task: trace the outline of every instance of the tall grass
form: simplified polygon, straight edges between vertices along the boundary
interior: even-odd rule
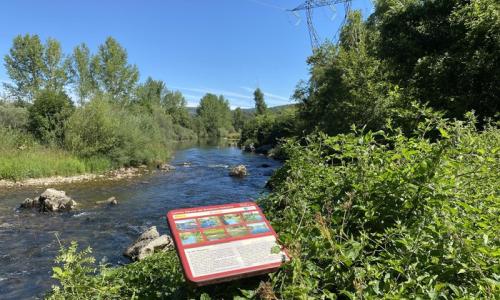
[[[88,173],[96,173],[111,169],[111,163],[108,159],[96,157],[86,159],[82,159],[66,151],[54,147],[44,146],[39,144],[28,134],[12,129],[0,128],[0,168],[0,179],[15,180],[19,180],[27,178],[34,178],[56,176],[67,176]]]

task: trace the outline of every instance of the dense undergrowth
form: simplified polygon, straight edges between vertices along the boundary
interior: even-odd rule
[[[403,135],[399,129],[389,129],[384,132],[362,132],[355,129],[352,133],[330,137],[320,133],[297,140],[290,140],[283,146],[289,158],[273,179],[274,191],[259,202],[294,259],[275,274],[255,279],[238,281],[230,285],[223,284],[198,290],[189,287],[183,280],[178,260],[174,252],[155,255],[147,260],[116,268],[93,269],[88,253],[77,253],[75,245],[64,251],[57,261],[63,266],[54,268],[54,275],[61,284],[53,290],[52,298],[168,298],[228,299],[233,297],[273,299],[400,298],[494,298],[500,294],[500,199],[497,176],[500,171],[500,130],[491,124],[481,131],[477,131],[474,118],[471,114],[468,121],[447,121],[437,117],[427,119],[409,136]]]

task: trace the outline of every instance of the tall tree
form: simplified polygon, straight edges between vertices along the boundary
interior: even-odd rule
[[[208,135],[214,137],[221,136],[224,130],[228,131],[231,127],[231,113],[228,101],[221,95],[217,97],[216,95],[208,93],[200,100],[200,104],[197,110],[197,114],[206,131]]]
[[[260,89],[261,88],[257,88],[254,92],[254,97],[256,112],[259,115],[265,114],[266,110],[267,110],[267,106],[264,99],[264,95]]]
[[[171,116],[175,123],[179,124],[185,127],[191,127],[189,113],[186,107],[186,101],[184,97],[180,91],[167,91],[162,100],[162,104],[166,112]]]
[[[17,99],[31,101],[38,90],[42,87],[44,79],[44,48],[38,35],[31,35],[27,34],[23,36],[19,35],[14,38],[12,47],[9,52],[4,58],[4,64],[7,72],[13,83],[4,83],[6,90]]]
[[[415,98],[428,103],[433,107],[447,112],[447,116],[462,118],[467,111],[474,110],[481,117],[494,117],[500,109],[500,13],[499,2],[494,0],[467,1],[455,0],[446,0],[424,1],[413,0],[403,1],[382,0],[377,1],[374,19],[380,33],[378,54],[392,66],[393,72],[392,81],[401,86],[410,89]]]
[[[44,67],[43,71],[44,77],[44,88],[55,91],[62,91],[65,86],[68,82],[69,78],[69,60],[64,58],[61,47],[60,43],[55,39],[49,38],[46,42],[44,49],[44,53],[43,57]]]
[[[155,80],[149,76],[146,81],[138,86],[136,90],[136,102],[142,106],[147,107],[150,111],[155,106],[160,106],[161,104],[162,98],[166,91],[165,83],[160,80]]]
[[[124,102],[128,100],[131,94],[134,89],[139,77],[139,72],[137,66],[128,64],[128,56],[126,51],[113,37],[108,37],[105,42],[105,43],[99,46],[99,50],[96,56],[92,61],[92,67],[96,74],[96,78],[99,85],[104,91],[112,96],[116,101]]]
[[[74,48],[71,60],[71,68],[70,68],[73,86],[73,88],[78,97],[81,105],[97,90],[97,84],[94,78],[91,67],[91,54],[89,49],[85,43],[83,43]]]
[[[242,129],[244,125],[245,120],[244,115],[240,107],[237,107],[233,112],[233,127],[238,131]]]

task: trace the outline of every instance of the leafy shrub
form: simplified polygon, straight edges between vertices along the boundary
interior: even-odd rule
[[[0,103],[0,127],[6,127],[16,129],[26,129],[28,122],[28,110],[24,107],[15,106],[11,104],[6,104]]]
[[[56,260],[59,266],[53,267],[53,277],[59,281],[59,285],[54,286],[47,298],[52,300],[59,299],[213,299],[239,299],[245,299],[256,296],[265,285],[260,282],[262,277],[246,279],[218,285],[199,288],[195,288],[185,282],[178,257],[175,251],[157,253],[141,261],[124,266],[113,268],[102,265],[96,267],[95,260],[91,255],[90,247],[79,252],[77,243],[73,242],[69,247],[62,247],[59,255]]]
[[[263,115],[259,115],[245,123],[241,134],[240,145],[245,146],[253,143],[255,147],[266,145],[276,146],[280,139],[291,136],[296,133],[297,121],[295,108],[288,108],[277,112],[268,112]]]
[[[139,111],[140,107],[130,108],[125,108],[109,101],[105,98],[96,98],[83,107],[78,109],[68,122],[66,133],[66,146],[72,151],[85,158],[97,156],[109,158],[115,165],[135,165],[165,160],[168,156],[167,141],[168,133],[166,128],[161,126],[157,119],[150,114]]]
[[[60,92],[49,90],[41,90],[37,94],[32,106],[29,107],[29,131],[32,132],[35,137],[46,143],[54,143],[61,144],[64,140],[64,129],[66,120],[71,116],[74,108],[70,98],[63,92]]]
[[[323,135],[310,136],[301,141],[289,141],[284,147],[289,158],[273,179],[274,192],[261,201],[275,228],[293,256],[293,261],[274,277],[274,286],[284,299],[326,298],[331,299],[338,297],[358,298],[493,298],[500,293],[500,221],[500,200],[498,190],[500,132],[498,128],[491,126],[480,132],[475,129],[475,122],[447,122],[437,118],[431,118],[419,125],[413,136],[407,137],[398,130],[362,133],[358,132],[330,137]]]

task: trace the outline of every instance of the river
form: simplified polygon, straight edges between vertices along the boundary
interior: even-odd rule
[[[257,199],[262,193],[266,193],[265,184],[274,169],[278,168],[280,163],[262,156],[242,152],[239,148],[217,145],[184,145],[176,150],[171,163],[177,167],[175,171],[167,173],[155,173],[137,178],[114,182],[96,182],[62,185],[55,188],[63,190],[80,204],[76,211],[64,213],[39,213],[33,210],[17,210],[18,206],[25,198],[38,196],[46,188],[36,187],[10,188],[0,190],[0,299],[31,299],[43,296],[55,282],[51,278],[51,269],[59,249],[59,245],[55,235],[58,235],[62,243],[67,245],[71,241],[77,241],[82,247],[91,246],[96,260],[116,265],[130,262],[122,256],[123,250],[138,237],[141,231],[155,224],[161,233],[168,233],[165,215],[170,210],[176,208],[239,202]],[[246,164],[250,174],[245,178],[235,178],[228,176],[228,166]],[[96,205],[96,201],[104,200],[115,195],[119,203],[115,206]],[[183,166],[182,162],[191,162],[190,166]]]

